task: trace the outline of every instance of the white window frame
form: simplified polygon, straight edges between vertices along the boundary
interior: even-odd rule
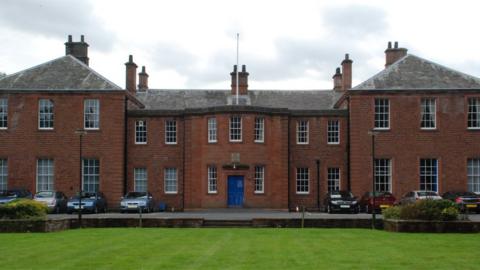
[[[148,192],[148,173],[146,168],[134,168],[134,191],[139,192]]]
[[[37,163],[36,184],[36,192],[47,191],[54,191],[54,160],[52,159],[37,159]]]
[[[297,168],[296,169],[296,194],[309,194],[310,188],[310,172],[308,167],[299,167]]]
[[[338,191],[340,190],[341,180],[341,173],[340,168],[336,167],[331,167],[327,169],[327,190],[328,192],[333,191]]]
[[[209,117],[207,121],[207,129],[208,143],[216,143],[217,141],[217,121],[215,117]]]
[[[89,159],[90,158],[86,158],[82,159],[82,190],[85,192],[97,192],[99,191],[100,183],[100,161],[97,159],[93,158]],[[93,187],[93,189],[90,188]]]
[[[438,192],[438,172],[439,166],[438,159],[431,158],[427,158],[425,159],[421,159],[420,162],[420,173],[419,171],[420,177],[419,181],[420,185],[420,190],[425,191],[433,191]],[[435,182],[429,181],[431,182],[427,182],[429,177],[430,178],[435,180]],[[428,186],[433,187],[435,184],[435,189],[431,188],[427,188]],[[430,164],[426,164],[429,162],[434,162]],[[424,173],[422,173],[422,168],[426,169],[423,169]],[[428,171],[427,170],[428,168],[432,168]],[[435,170],[431,169],[435,167]],[[421,188],[423,184],[424,188]],[[435,164],[435,166],[432,165]]]
[[[177,194],[178,192],[178,173],[177,168],[169,167],[171,168],[165,168],[164,171],[164,193],[167,194]]]
[[[340,143],[340,123],[338,119],[334,119],[336,120],[328,120],[327,127],[327,144],[334,145],[339,145]]]
[[[296,140],[297,144],[305,145],[309,144],[309,121],[307,120],[298,120],[296,124]],[[305,141],[300,141],[300,138],[305,138]],[[303,128],[301,127],[304,126]]]
[[[177,121],[173,119],[169,119],[171,120],[165,120],[165,144],[172,145],[176,145],[178,140],[177,127]]]
[[[54,128],[54,104],[52,100],[48,99],[39,99],[38,104],[38,129],[43,130],[53,130]],[[46,127],[42,127],[42,124],[46,124],[47,123],[51,123],[51,126]]]
[[[254,185],[254,193],[257,194],[264,194],[265,190],[265,166],[257,165],[259,166],[255,166]]]
[[[375,98],[374,101],[374,129],[377,130],[389,130],[391,125],[390,124],[390,99],[386,98]],[[386,119],[383,119],[386,117],[382,117],[382,115],[387,115]],[[382,124],[380,123],[387,123],[387,125]]]
[[[85,99],[84,102],[84,129],[87,130],[99,130],[100,128],[100,100],[98,99]],[[89,123],[93,123],[93,127],[87,127],[87,122]],[[93,119],[88,119],[91,114],[93,117]]]
[[[475,158],[471,159],[468,159],[467,164],[467,190],[476,193],[476,194],[480,194],[480,158]]]
[[[142,145],[143,145],[147,144],[148,140],[147,129],[147,121],[145,120],[136,120],[135,123],[135,144]]]
[[[436,118],[436,113],[437,109],[436,100],[435,98],[422,98],[421,101],[421,121],[420,126],[422,130],[435,130],[437,127]],[[432,123],[433,121],[433,126],[428,126],[429,124],[427,123]],[[433,112],[431,111],[432,107],[433,105]]]
[[[230,117],[229,126],[229,141],[232,142],[242,142],[242,117],[238,115],[234,115]]]
[[[374,183],[375,188],[375,192],[392,192],[392,163],[391,159],[375,159],[375,170],[374,174],[375,184]],[[384,186],[382,187],[388,187],[387,189],[383,188],[380,187]]]
[[[217,176],[218,178],[217,171],[217,167],[213,166],[208,166],[207,171],[207,181],[208,193],[211,194],[216,194],[218,191],[218,185]]]
[[[467,128],[471,130],[476,130],[480,129],[480,97],[470,97],[469,99],[468,97],[467,120]]]
[[[8,159],[0,159],[0,191],[4,191],[8,189]]]
[[[8,99],[6,98],[0,98],[0,130],[4,130],[8,129]]]
[[[263,117],[257,117],[255,118],[254,137],[254,142],[257,143],[264,143],[265,137],[265,118]]]

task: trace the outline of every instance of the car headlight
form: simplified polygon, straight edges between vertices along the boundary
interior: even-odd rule
[[[86,202],[85,201],[84,206],[89,206],[87,207],[93,206],[93,202]]]
[[[128,204],[126,202],[122,201],[120,203],[121,206],[125,206]]]
[[[331,201],[332,204],[337,205],[338,205],[338,201]]]
[[[354,204],[354,205],[358,203],[357,201],[353,201],[352,204]]]
[[[67,206],[72,207],[73,207],[73,202],[67,202]]]

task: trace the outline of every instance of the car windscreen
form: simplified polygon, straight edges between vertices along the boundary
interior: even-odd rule
[[[345,191],[336,191],[331,193],[330,196],[331,199],[341,199],[352,198],[353,196],[351,192]]]
[[[40,192],[35,195],[35,198],[50,198],[54,197],[54,192],[44,191],[46,192]]]
[[[437,193],[430,191],[420,191],[419,193],[418,191],[418,196],[425,197],[431,197],[438,196]]]
[[[0,193],[0,197],[17,197],[17,193],[10,191],[1,191]]]
[[[125,197],[125,198],[129,199],[136,198],[140,198],[148,196],[146,192],[129,192]]]
[[[96,199],[96,194],[94,193],[83,193],[81,197],[83,199],[89,198],[92,199]],[[72,197],[74,199],[79,199],[79,198],[78,194]]]

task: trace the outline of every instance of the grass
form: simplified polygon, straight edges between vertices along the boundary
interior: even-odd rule
[[[0,269],[169,269],[360,269],[480,269],[480,234],[417,234],[395,233],[357,229],[155,229],[120,228],[122,229],[92,229],[72,230],[56,233],[28,234],[0,234]]]

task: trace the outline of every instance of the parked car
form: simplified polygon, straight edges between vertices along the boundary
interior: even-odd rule
[[[344,212],[359,213],[359,206],[356,198],[351,192],[347,191],[332,191],[327,194],[324,203],[326,212],[330,213],[337,212]]]
[[[420,191],[416,190],[418,191],[411,191],[407,193],[399,200],[399,204],[402,205],[414,203],[419,200],[427,199],[438,200],[443,198],[437,194],[439,193],[432,191]]]
[[[466,212],[468,209],[468,212],[473,212],[480,213],[480,195],[478,195],[472,192],[450,191],[445,193],[441,196],[445,199],[450,200],[456,203],[459,207],[462,212]]]
[[[154,212],[155,205],[153,197],[150,193],[146,192],[129,192],[123,197],[120,203],[120,211],[122,212],[133,211],[137,212],[141,209],[142,212]]]
[[[79,196],[77,195],[70,198],[67,203],[67,213],[71,213],[80,211],[85,212],[93,213],[106,212],[107,208],[107,203],[105,198],[102,192],[88,192],[82,193],[81,200],[81,205],[79,205]]]
[[[49,212],[56,213],[66,212],[67,208],[67,203],[68,199],[64,194],[63,192],[55,191],[40,191],[42,192],[37,192],[34,197],[34,201],[38,201],[46,204],[49,211]]]
[[[4,191],[0,191],[0,204],[5,204],[14,200],[17,199],[23,198],[28,199],[32,199],[32,193],[26,189],[20,189],[13,189]]]
[[[373,209],[377,212],[381,212],[382,209],[388,208],[394,205],[396,199],[395,198],[390,192],[366,192],[361,198],[359,204],[360,209],[364,211],[364,212],[371,213]],[[375,200],[373,199],[374,197],[375,195]]]

